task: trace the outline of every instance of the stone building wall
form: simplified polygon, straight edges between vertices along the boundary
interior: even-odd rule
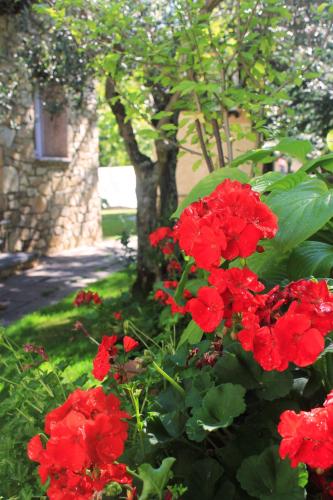
[[[93,92],[87,93],[84,100],[84,104],[79,111],[73,107],[68,107],[68,159],[46,160],[36,158],[35,122],[36,116],[34,101],[35,90],[33,82],[27,78],[27,73],[15,64],[14,56],[19,38],[14,17],[0,16],[0,71],[2,83],[11,86],[14,71],[19,82],[13,99],[14,105],[6,119],[0,123],[0,218],[6,222],[2,226],[6,242],[5,251],[37,251],[44,254],[83,245],[92,245],[101,238],[100,201],[97,190],[98,176],[98,133],[96,125],[96,99]]]

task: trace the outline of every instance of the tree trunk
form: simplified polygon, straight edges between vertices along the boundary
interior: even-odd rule
[[[160,140],[155,142],[159,172],[159,181],[160,197],[159,220],[162,225],[168,225],[170,222],[170,215],[176,210],[178,203],[178,196],[176,180],[176,172],[178,149],[179,149],[176,142],[176,138],[174,137],[171,142]]]
[[[137,212],[137,231],[138,241],[137,264],[137,277],[133,289],[135,293],[146,294],[151,290],[156,276],[156,269],[154,261],[151,257],[151,250],[148,237],[149,233],[156,229],[157,223],[157,211],[156,204],[158,177],[158,169],[156,163],[140,151],[131,122],[127,117],[125,108],[115,87],[114,82],[110,76],[106,81],[105,94],[116,119],[119,129],[120,134],[123,139],[128,155],[135,170],[136,178]]]
[[[137,277],[133,289],[134,293],[146,295],[152,288],[156,277],[156,272],[155,261],[152,255],[152,250],[150,246],[148,237],[151,232],[157,228],[157,194],[158,170],[153,162],[138,165],[134,165],[136,176],[137,212],[137,232],[138,240],[137,263]]]
[[[156,162],[141,152],[135,134],[131,121],[126,115],[126,110],[116,89],[114,80],[109,76],[106,81],[105,94],[116,119],[120,134],[123,139],[128,155],[135,170],[136,178],[137,212],[137,231],[138,241],[137,264],[137,277],[133,289],[134,293],[146,294],[151,290],[156,277],[157,271],[148,236],[158,226],[157,207],[157,186],[160,185],[161,201],[159,218],[168,224],[171,213],[177,208],[177,191],[175,174],[178,149],[176,138],[176,133],[169,140],[156,140],[157,161]],[[172,117],[171,122],[177,126],[179,113],[177,110]],[[171,95],[168,102],[172,102],[175,95]]]

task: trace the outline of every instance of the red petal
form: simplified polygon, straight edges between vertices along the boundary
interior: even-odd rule
[[[139,342],[138,342],[129,336],[124,336],[123,340],[123,344],[125,352],[129,352],[136,348],[139,344]]]
[[[36,461],[38,462],[42,452],[44,451],[43,446],[39,435],[37,435],[30,439],[30,440],[27,447],[27,453],[30,460]]]

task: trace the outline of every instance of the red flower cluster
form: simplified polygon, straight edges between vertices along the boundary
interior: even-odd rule
[[[178,313],[181,314],[185,314],[186,310],[185,306],[178,304],[177,303],[172,295],[164,290],[158,289],[155,293],[153,298],[157,301],[161,302],[162,304],[170,306],[171,312],[173,315]],[[166,289],[176,289],[178,285],[178,281],[175,280],[163,281],[163,287]],[[186,289],[183,294],[184,298],[189,298],[188,293],[189,293]]]
[[[266,294],[262,293],[264,286],[253,272],[246,268],[242,269],[234,268],[227,270],[214,268],[208,278],[209,285],[199,289],[196,297],[189,300],[185,307],[185,312],[189,312],[196,323],[204,332],[213,332],[223,320],[226,327],[232,327],[236,330],[242,327],[237,336],[245,351],[252,351],[255,359],[265,370],[286,370],[290,362],[302,367],[312,364],[324,348],[324,338],[333,328],[333,295],[329,291],[325,281],[318,282],[302,280],[288,285],[284,290],[276,287]]]
[[[277,231],[277,219],[267,206],[260,201],[259,194],[252,190],[250,186],[226,179],[208,196],[192,204],[184,210],[174,230],[174,239],[178,241],[181,249],[188,255],[194,258],[198,267],[209,270],[220,265],[222,258],[232,260],[238,257],[247,257],[255,252],[259,240],[263,238],[273,238]]]
[[[114,365],[116,359],[118,354],[118,350],[115,345],[118,340],[118,336],[112,335],[114,336],[103,336],[102,341],[99,346],[97,354],[93,361],[93,369],[92,373],[94,377],[98,380],[102,381],[109,372],[112,365]],[[129,336],[123,336],[123,347],[126,354],[136,348],[139,344],[138,342]],[[117,379],[117,374],[115,374],[115,378]]]
[[[278,431],[282,438],[279,451],[281,458],[289,457],[291,461],[291,465],[295,467],[301,462],[313,468],[325,470],[333,466],[333,391],[331,391],[324,403],[323,407],[315,408],[308,412],[303,411],[297,414],[293,411],[288,410],[282,413],[278,427]]]
[[[126,465],[114,462],[122,455],[127,437],[128,424],[123,420],[131,417],[125,412],[120,410],[120,401],[112,394],[106,395],[99,387],[85,391],[78,389],[71,394],[63,405],[50,412],[46,417],[45,424],[45,433],[50,436],[44,448],[39,435],[33,436],[28,445],[28,455],[30,459],[39,463],[39,475],[43,484],[49,477],[50,483],[47,493],[51,500],[91,500],[96,492],[101,492],[107,483],[116,482],[122,484],[131,485],[131,479],[126,470]]]
[[[83,305],[88,305],[92,302],[97,305],[102,304],[102,300],[100,296],[99,296],[97,292],[93,292],[89,290],[85,291],[81,290],[83,291],[78,292],[75,298],[73,303],[78,307],[82,306]]]
[[[159,227],[149,235],[149,240],[152,247],[157,247],[159,246],[162,251],[165,255],[172,255],[174,251],[174,244],[171,240],[173,237],[173,230],[169,227]]]
[[[171,238],[173,233],[171,228],[169,227],[159,227],[149,235],[149,240],[152,247],[157,247],[160,242],[168,238]]]
[[[325,281],[317,282],[302,280],[288,285],[283,291],[276,287],[268,293],[255,296],[253,304],[248,307],[247,311],[243,310],[242,321],[243,328],[238,334],[238,339],[245,350],[252,351],[257,362],[266,370],[275,370],[282,371],[288,368],[289,361],[302,367],[312,364],[324,348],[324,338],[333,327],[333,295],[329,291]]]
[[[200,327],[204,332],[213,332],[224,318],[226,326],[232,326],[233,315],[246,311],[254,305],[256,298],[253,292],[259,292],[263,290],[264,286],[259,282],[257,277],[253,272],[246,268],[243,269],[233,268],[228,270],[218,269],[213,269],[209,276],[208,281],[211,286],[203,287],[198,291],[197,297],[189,300],[186,306],[186,311],[191,313],[193,319]]]

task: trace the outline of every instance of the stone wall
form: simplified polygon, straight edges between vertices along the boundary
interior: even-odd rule
[[[2,83],[11,82],[13,73],[19,76],[12,109],[6,119],[0,123],[0,218],[7,222],[2,226],[6,237],[6,251],[37,251],[41,253],[51,253],[81,245],[92,245],[101,238],[100,210],[100,201],[97,190],[98,176],[98,133],[96,125],[96,100],[93,92],[87,92],[79,112],[74,106],[68,108],[68,159],[50,160],[37,160],[35,152],[35,132],[34,85],[27,77],[27,72],[16,66],[13,56],[19,39],[14,17],[0,16],[0,71]]]

